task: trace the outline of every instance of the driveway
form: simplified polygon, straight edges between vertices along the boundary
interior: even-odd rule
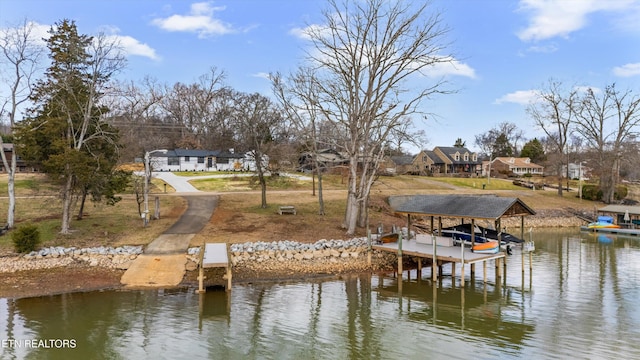
[[[199,190],[192,186],[189,181],[196,179],[225,178],[238,177],[249,177],[255,175],[251,173],[225,174],[217,174],[197,176],[178,176],[171,172],[153,172],[151,176],[160,179],[164,181],[175,189],[176,192],[181,193],[190,193],[199,192]],[[308,181],[312,180],[311,177],[304,175],[284,173],[280,173],[280,176],[290,177]]]

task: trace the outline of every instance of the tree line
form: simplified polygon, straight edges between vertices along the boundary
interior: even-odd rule
[[[127,65],[121,48],[102,34],[94,36],[79,34],[73,20],[63,19],[50,29],[46,52],[34,43],[29,21],[2,34],[3,67],[11,92],[2,104],[0,116],[9,124],[5,139],[10,139],[25,160],[39,164],[50,177],[60,183],[63,206],[62,233],[69,233],[72,206],[76,200],[118,201],[117,193],[126,185],[125,175],[117,171],[117,164],[141,158],[148,151],[165,148],[226,149],[250,153],[258,159],[267,154],[272,161],[267,169],[257,160],[257,174],[262,191],[262,206],[267,207],[265,175],[296,163],[301,151],[317,154],[320,149],[330,148],[347,155],[348,190],[343,227],[352,236],[358,227],[367,227],[369,194],[384,156],[400,152],[403,145],[423,142],[424,131],[415,130],[430,116],[428,100],[454,92],[444,78],[434,79],[422,76],[432,68],[455,60],[448,50],[448,29],[430,3],[379,0],[343,1],[328,0],[323,15],[324,27],[308,26],[305,31],[311,45],[301,65],[289,74],[270,73],[273,94],[243,93],[225,83],[226,74],[214,66],[192,83],[163,84],[149,77],[136,81],[118,81],[118,75]],[[606,166],[618,173],[634,138],[637,115],[631,104],[638,99],[627,93],[620,93],[612,86],[602,93],[588,90],[579,97],[554,87],[540,93],[540,100],[531,105],[528,112],[547,137],[524,145],[519,152],[533,158],[542,145],[548,158],[563,162],[568,152],[568,138],[579,135],[595,154],[599,154],[600,174],[604,176]],[[512,148],[514,154],[523,136],[513,124],[506,123],[476,138],[476,143],[489,157]],[[13,227],[15,153],[13,159],[2,158],[9,175],[10,202],[8,224]],[[602,136],[605,125],[617,118],[620,122],[616,137]],[[321,186],[322,164],[316,161],[315,170],[319,186],[319,213],[324,214]],[[38,68],[45,53],[49,58],[49,66],[38,79]],[[18,121],[16,113],[24,104],[28,105],[23,121]],[[613,175],[609,184],[618,180]]]
[[[640,159],[638,152],[638,126],[640,122],[640,96],[629,90],[619,90],[614,82],[601,88],[577,86],[566,86],[560,80],[550,79],[537,93],[526,109],[528,116],[544,134],[540,139],[536,138],[529,140],[521,148],[517,147],[525,140],[523,131],[511,122],[504,122],[486,132],[475,137],[475,143],[489,160],[499,156],[514,156],[529,157],[533,162],[547,165],[557,177],[558,185],[558,195],[563,196],[563,180],[569,180],[569,163],[579,163],[591,170],[591,175],[598,180],[603,202],[612,204],[615,200],[616,187],[620,182],[622,176],[633,179],[638,178],[637,164]]]

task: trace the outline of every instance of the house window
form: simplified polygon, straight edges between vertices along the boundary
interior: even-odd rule
[[[470,154],[466,153],[464,155],[464,161],[469,161],[469,155]]]
[[[185,162],[190,162],[190,156],[185,156]]]
[[[218,158],[217,161],[217,163],[222,164],[229,164],[229,158]]]
[[[474,153],[472,157],[472,161],[475,162],[477,161],[477,154]]]
[[[454,157],[455,161],[459,161],[460,159],[460,155],[459,153],[455,153]]]
[[[167,162],[168,165],[180,165],[180,162],[179,157],[168,157]]]
[[[205,158],[203,157],[198,157],[197,159],[197,163],[202,164],[205,162]]]

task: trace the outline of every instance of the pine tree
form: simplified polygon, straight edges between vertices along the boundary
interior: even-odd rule
[[[100,104],[105,87],[113,73],[122,68],[123,60],[114,44],[105,42],[105,37],[95,38],[78,33],[75,22],[65,19],[51,28],[47,46],[50,52],[51,64],[45,73],[44,79],[38,82],[31,99],[36,106],[29,111],[29,117],[18,126],[16,130],[20,154],[26,161],[37,164],[54,180],[58,181],[62,188],[61,194],[63,207],[61,233],[68,234],[70,230],[71,208],[73,198],[78,195],[86,194],[113,171],[117,158],[117,131],[102,120],[108,109]]]

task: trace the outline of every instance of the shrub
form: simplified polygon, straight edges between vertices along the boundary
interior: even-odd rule
[[[20,253],[27,253],[33,251],[35,251],[40,242],[40,233],[37,226],[33,224],[27,224],[15,230],[12,234],[12,238],[14,245],[16,251]]]
[[[602,197],[602,193],[597,185],[596,185],[586,184],[588,185],[583,185],[582,190],[582,198],[586,200],[590,200],[595,201],[600,200]]]
[[[617,185],[614,195],[614,199],[617,200],[621,200],[627,197],[628,193],[628,189],[626,186],[620,185],[618,187]]]
[[[598,201],[602,200],[602,196],[603,194],[598,185],[593,185],[589,184],[587,185],[583,185],[582,190],[582,198],[587,200]],[[614,194],[614,200],[621,200],[625,198],[628,194],[628,187],[620,185],[616,187]]]

